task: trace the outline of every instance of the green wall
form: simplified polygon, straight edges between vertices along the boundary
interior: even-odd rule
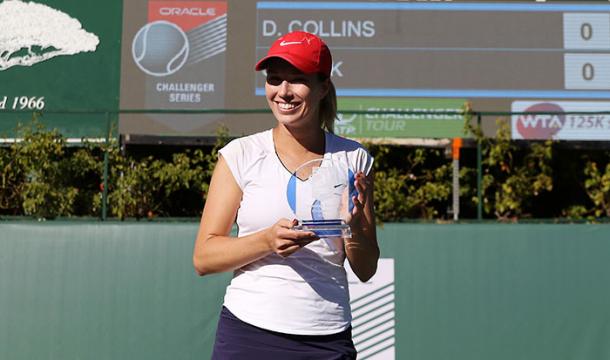
[[[479,225],[387,224],[378,229],[383,258],[395,258],[396,314],[396,359],[538,359],[610,359],[610,240],[610,225]],[[158,223],[0,222],[0,359],[208,359],[218,313],[228,274],[199,278],[191,267],[191,254],[197,223]]]

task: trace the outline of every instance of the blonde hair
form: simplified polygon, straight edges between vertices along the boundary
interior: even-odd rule
[[[336,91],[333,83],[329,80],[329,88],[327,93],[325,97],[320,101],[319,110],[319,116],[322,128],[331,133],[335,132],[334,131],[334,123],[337,116],[337,104]]]

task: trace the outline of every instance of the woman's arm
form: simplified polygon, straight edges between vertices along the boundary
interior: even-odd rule
[[[353,197],[354,207],[350,221],[349,221],[352,233],[352,239],[345,239],[345,249],[347,258],[352,269],[359,279],[363,282],[367,281],[375,274],[380,253],[377,242],[374,209],[374,174],[372,170],[367,177],[360,171],[355,177],[355,186],[359,193],[357,197]]]
[[[266,256],[274,252],[281,256],[288,256],[315,239],[313,233],[290,230],[294,223],[287,219],[281,219],[271,227],[247,236],[236,238],[229,237],[241,200],[242,192],[235,180],[224,158],[221,155],[213,173],[194,248],[193,257],[193,265],[199,275],[203,275],[234,270]]]

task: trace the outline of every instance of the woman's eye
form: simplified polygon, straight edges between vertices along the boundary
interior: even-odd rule
[[[289,81],[292,84],[302,84],[306,83],[306,79],[304,78],[302,78],[298,77],[300,78],[295,78]]]
[[[268,76],[266,81],[269,85],[276,86],[280,85],[283,80],[279,77],[275,76]]]
[[[282,82],[286,81],[290,84],[307,84],[307,78],[303,77],[285,78],[280,76],[268,75],[266,81],[269,85],[276,86],[278,86],[282,84]]]

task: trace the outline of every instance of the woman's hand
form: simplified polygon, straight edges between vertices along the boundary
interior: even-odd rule
[[[281,219],[268,229],[265,237],[271,251],[283,257],[287,257],[299,250],[311,242],[320,239],[312,232],[308,231],[292,230],[292,227],[298,224],[297,220]]]
[[[358,172],[355,176],[354,185],[358,191],[358,195],[351,198],[354,206],[347,220],[352,231],[352,237],[344,240],[346,255],[352,269],[359,279],[364,282],[369,280],[375,273],[379,256],[379,249],[377,244],[375,220],[374,209],[373,205],[374,201],[374,175],[372,171],[366,177],[362,172]]]
[[[352,226],[352,225],[357,226],[361,224],[364,213],[364,208],[366,204],[368,197],[368,192],[372,190],[369,185],[366,177],[363,172],[358,172],[355,176],[354,185],[358,193],[358,196],[352,196],[352,201],[354,205],[352,211],[349,215],[347,220],[349,225]]]

